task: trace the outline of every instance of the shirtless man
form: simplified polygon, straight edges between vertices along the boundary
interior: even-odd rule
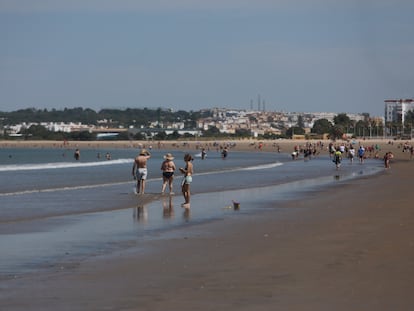
[[[147,177],[147,161],[151,156],[149,152],[145,149],[142,149],[139,155],[135,158],[132,170],[132,174],[133,176],[137,181],[136,189],[136,193],[139,194],[139,193],[144,194],[145,192],[145,181]]]

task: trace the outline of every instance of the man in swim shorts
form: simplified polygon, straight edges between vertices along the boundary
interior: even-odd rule
[[[147,161],[151,156],[149,152],[145,149],[142,149],[139,155],[135,158],[132,170],[132,174],[133,176],[137,181],[136,189],[136,193],[139,194],[139,193],[144,194],[145,192],[145,181],[147,178]]]

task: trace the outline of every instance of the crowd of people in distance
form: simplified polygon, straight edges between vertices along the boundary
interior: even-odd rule
[[[380,159],[380,153],[381,149],[378,144],[367,146],[359,143],[358,146],[354,146],[358,143],[354,141],[345,143],[346,142],[337,143],[331,142],[326,148],[328,151],[329,155],[337,170],[340,168],[341,164],[345,158],[349,159],[351,165],[354,163],[356,158],[361,165],[368,158]],[[324,149],[324,145],[323,142],[311,143],[309,142],[302,146],[295,145],[290,157],[294,160],[298,159],[302,155],[305,161],[319,155],[320,151]],[[407,142],[399,145],[403,152],[410,152],[410,159],[414,159],[414,146]],[[389,151],[384,154],[383,159],[385,168],[390,168],[390,162],[394,157],[393,152]],[[393,144],[393,142],[389,142],[389,144]]]
[[[324,146],[324,142],[319,141],[315,143],[308,142],[303,146],[295,145],[294,148],[293,152],[291,154],[292,159],[294,160],[298,159],[300,154],[304,154],[303,155],[304,160],[307,160],[320,154],[321,150],[323,150]],[[280,148],[277,144],[276,147],[278,150],[278,152],[280,152]]]
[[[414,145],[411,145],[407,142],[403,143],[405,144],[401,144],[400,143],[399,148],[402,148],[402,152],[405,152],[410,153],[410,159],[412,160],[414,157]]]

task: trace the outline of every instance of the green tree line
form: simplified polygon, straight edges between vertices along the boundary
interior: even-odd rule
[[[124,110],[116,109],[104,109],[97,111],[87,108],[78,107],[69,109],[57,110],[37,109],[33,108],[23,109],[12,112],[0,112],[0,125],[6,126],[20,124],[24,122],[28,123],[55,122],[78,122],[97,126],[100,120],[106,120],[106,125],[113,127],[123,127],[127,128],[131,126],[136,128],[147,127],[151,122],[158,121],[160,125],[171,122],[183,122],[186,128],[196,128],[196,122],[199,118],[208,117],[208,113],[180,111],[174,112],[166,109],[130,108]],[[383,136],[402,136],[411,132],[414,122],[414,111],[409,111],[405,117],[405,124],[398,123],[376,124],[366,113],[364,120],[356,121],[351,119],[344,113],[340,113],[334,117],[333,123],[325,119],[316,120],[310,132],[315,135],[328,134],[329,138],[334,139],[342,138],[346,134],[356,137]],[[42,126],[32,126],[21,133],[24,138],[39,139],[52,139],[95,140],[96,136],[88,132],[76,132],[72,133],[54,132],[49,131]],[[203,137],[229,138],[233,137],[242,138],[251,137],[252,133],[247,129],[239,129],[232,135],[221,133],[217,127],[211,127],[202,133]],[[283,130],[281,135],[265,134],[260,139],[291,138],[294,134],[305,135],[303,118],[299,117],[296,126]],[[146,135],[142,133],[133,134],[125,132],[118,135],[117,139],[121,140],[128,139],[145,139]],[[169,135],[161,131],[153,138],[163,140],[181,138],[177,131]],[[189,138],[187,133],[184,138]]]
[[[138,108],[133,109],[129,108],[124,110],[114,109],[104,109],[97,111],[87,108],[76,107],[78,108],[66,108],[62,110],[50,109],[52,110],[30,108],[9,112],[0,112],[0,119],[3,125],[13,125],[32,122],[34,123],[49,122],[63,122],[67,123],[71,122],[87,124],[93,125],[97,125],[99,120],[107,120],[109,125],[118,127],[119,126],[130,127],[128,126],[145,127],[151,122],[157,121],[162,122],[183,122],[188,127],[194,127],[198,118],[202,116],[200,112],[189,112],[180,110],[175,112],[159,108],[158,109]]]

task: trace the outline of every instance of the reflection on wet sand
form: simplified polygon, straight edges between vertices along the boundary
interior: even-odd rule
[[[134,220],[139,221],[137,222],[147,223],[148,221],[148,211],[145,205],[138,205],[135,209],[134,207],[133,216]]]
[[[147,204],[139,203],[137,207],[133,208],[133,217],[134,221],[141,223],[148,224],[149,222],[149,217],[154,218],[156,222],[159,215],[154,215],[150,216]],[[162,209],[162,218],[166,220],[175,218],[174,201],[174,196],[168,196],[161,199]],[[189,206],[182,208],[183,212],[183,219],[187,222],[191,219],[191,210]]]
[[[173,198],[172,196],[169,196],[169,198],[163,198],[162,202],[163,208],[163,218],[167,219],[170,218],[174,218],[175,214],[174,216]]]
[[[186,207],[184,208],[183,206],[184,213],[183,211],[183,216],[184,220],[188,222],[190,220],[191,216],[191,212],[190,207]]]

